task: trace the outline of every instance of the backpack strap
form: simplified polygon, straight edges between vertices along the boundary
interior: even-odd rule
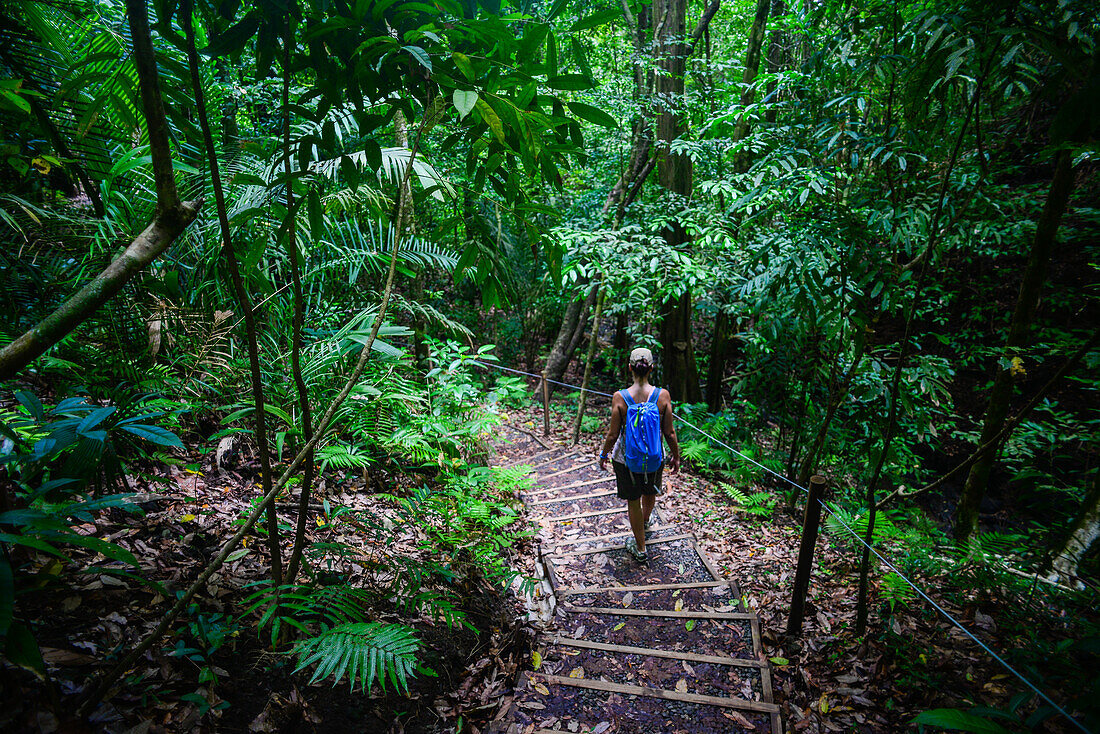
[[[624,398],[626,402],[628,407],[635,404],[635,402],[630,395],[627,389],[624,389],[619,391]]]
[[[651,392],[651,394],[646,402],[657,404],[662,389],[656,386]]]

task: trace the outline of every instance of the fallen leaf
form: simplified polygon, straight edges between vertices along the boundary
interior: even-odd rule
[[[684,606],[683,598],[678,598],[674,607],[675,611],[682,611]]]
[[[541,666],[542,662],[542,658],[541,653],[537,651],[532,651],[532,668],[537,671]]]
[[[775,665],[780,666],[785,666],[789,664],[789,660],[785,658],[781,657],[772,657],[768,659]]]
[[[633,600],[633,592],[627,592],[624,596],[622,600],[622,605],[625,607],[629,607]]]
[[[625,626],[625,622],[619,622],[613,629],[613,631],[617,631],[621,629]]]
[[[541,694],[545,696],[550,696],[550,691],[544,684],[537,682],[532,683],[532,688]]]
[[[686,679],[680,678],[675,685],[675,690],[682,693],[686,693],[688,690],[688,685]]]
[[[583,667],[577,666],[569,673],[568,677],[572,678],[581,679],[585,678],[585,673]]]
[[[685,622],[685,627],[686,631],[690,632],[694,629],[696,625],[696,619],[692,619]]]

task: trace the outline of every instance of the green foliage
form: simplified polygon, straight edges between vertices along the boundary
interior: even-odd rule
[[[762,517],[770,517],[779,500],[771,493],[766,491],[755,492],[748,494],[733,486],[724,483],[719,485],[722,491],[732,502],[738,510],[747,514]]]
[[[924,732],[924,727],[928,726],[955,731],[973,732],[979,734],[1008,734],[1009,730],[990,720],[974,714],[955,709],[937,709],[923,712],[913,719],[913,723],[920,726],[920,731]]]
[[[408,690],[408,677],[418,670],[417,657],[421,644],[411,629],[402,625],[373,622],[340,624],[296,643],[293,653],[300,659],[296,671],[317,664],[310,682],[332,676],[334,687],[346,675],[353,692],[358,681],[363,692],[369,692],[376,681],[385,690],[387,680],[400,692]]]

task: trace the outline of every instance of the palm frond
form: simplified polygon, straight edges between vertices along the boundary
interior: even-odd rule
[[[421,642],[416,638],[412,629],[404,625],[373,622],[341,624],[314,637],[298,641],[292,652],[300,659],[295,673],[317,663],[311,682],[332,676],[335,687],[346,674],[353,692],[358,681],[363,692],[370,691],[376,680],[385,691],[387,679],[398,691],[408,691],[407,680],[417,669],[417,654],[421,648]]]

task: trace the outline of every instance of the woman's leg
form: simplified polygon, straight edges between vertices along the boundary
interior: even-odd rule
[[[641,497],[643,498],[628,501],[628,517],[631,530],[633,534],[639,551],[645,551],[645,535],[642,503],[643,503],[646,496]]]
[[[644,523],[648,523],[654,509],[657,495],[653,494],[646,494],[641,496],[640,505],[640,510],[642,517]]]

